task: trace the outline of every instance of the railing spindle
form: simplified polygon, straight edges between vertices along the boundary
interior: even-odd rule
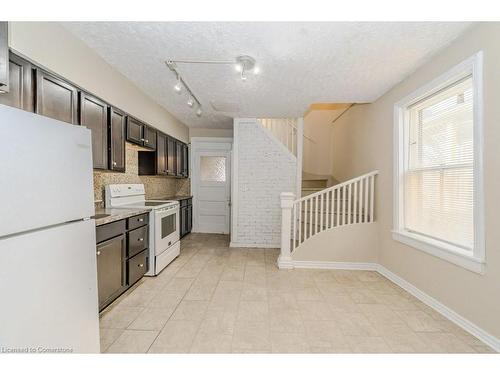
[[[359,215],[360,217],[359,222],[362,223],[364,222],[363,207],[363,185],[363,180],[361,180],[359,181],[360,187],[360,194],[358,198],[359,198]]]
[[[315,204],[314,215],[315,219],[314,220],[314,234],[317,234],[318,232],[318,213],[319,209],[318,208],[318,203],[319,197],[317,194],[315,197]]]
[[[353,221],[354,223],[358,223],[357,204],[357,199],[358,199],[357,195],[357,191],[358,181],[354,182],[353,205]]]
[[[312,204],[313,200],[311,199],[309,199],[308,209],[309,211],[309,224],[308,222],[309,230],[309,234],[308,238],[310,238],[312,234]]]
[[[374,220],[374,182],[375,176],[371,175],[373,176],[370,176],[370,222],[373,222]]]

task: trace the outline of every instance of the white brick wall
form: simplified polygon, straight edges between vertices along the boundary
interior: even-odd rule
[[[271,133],[263,128],[253,119],[239,120],[235,119],[235,136],[234,140],[237,160],[235,165],[237,177],[235,189],[237,190],[234,214],[234,224],[231,242],[233,246],[257,246],[280,247],[281,216],[280,199],[280,192],[296,192],[296,159],[278,140],[274,139]]]

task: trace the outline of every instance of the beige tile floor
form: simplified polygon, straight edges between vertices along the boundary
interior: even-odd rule
[[[180,256],[155,278],[144,278],[133,288],[112,304],[101,316],[101,351],[108,353],[381,353],[475,353],[492,352],[487,346],[377,273],[365,271],[327,270],[278,270],[275,264],[278,254],[278,249],[229,249],[227,236],[217,235],[192,234],[182,239]]]

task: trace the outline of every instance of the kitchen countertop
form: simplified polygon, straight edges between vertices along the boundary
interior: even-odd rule
[[[157,198],[153,198],[156,200],[180,200],[189,199],[193,197],[192,195],[174,195],[176,196],[172,196]]]
[[[98,226],[130,217],[141,214],[150,212],[152,210],[148,208],[101,208],[95,210],[95,215],[100,215],[105,214],[110,216],[100,217],[102,218],[96,218],[95,221],[96,226]]]

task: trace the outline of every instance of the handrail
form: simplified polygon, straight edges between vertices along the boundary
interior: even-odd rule
[[[329,191],[337,189],[351,184],[368,177],[375,175],[376,175],[380,172],[377,170],[365,174],[338,184],[332,186],[317,192],[308,195],[295,200],[294,203],[312,198],[318,195],[324,194]]]
[[[282,222],[281,245],[281,251],[278,263],[279,268],[293,268],[292,254],[295,249],[311,237],[324,231],[346,225],[371,223],[375,221],[375,176],[380,172],[376,170],[296,200],[294,194],[286,192],[281,193]]]

